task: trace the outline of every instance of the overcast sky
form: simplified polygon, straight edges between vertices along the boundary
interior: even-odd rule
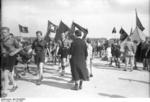
[[[131,26],[134,30],[135,26],[135,8],[137,8],[138,14],[139,17],[143,25],[146,29],[145,29],[144,33],[147,34],[150,32],[149,21],[149,0],[2,0],[2,22],[3,26],[7,26],[10,27],[12,33],[16,34],[14,35],[19,35],[20,33],[19,34],[18,24],[24,25],[29,27],[29,32],[31,32],[27,35],[23,34],[23,36],[35,36],[36,29],[37,30],[41,30],[44,34],[46,33],[47,25],[47,21],[49,20],[54,23],[58,25],[61,19],[64,23],[66,23],[70,28],[72,21],[76,22],[82,26],[86,28],[88,28],[89,32],[88,37],[95,37],[93,38],[101,37],[105,37],[110,38],[115,36],[111,34],[113,27],[116,27],[118,33],[120,29],[120,27],[122,27],[128,32],[126,33],[130,33]],[[115,37],[120,36],[117,33]]]

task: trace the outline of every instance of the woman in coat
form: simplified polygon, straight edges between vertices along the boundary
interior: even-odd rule
[[[87,48],[86,44],[81,38],[81,33],[78,29],[77,31],[76,29],[75,34],[77,38],[72,42],[70,50],[71,60],[70,58],[71,66],[72,76],[75,82],[75,85],[73,89],[75,90],[82,89],[82,86],[83,80],[88,80],[88,71],[86,67],[87,52]]]

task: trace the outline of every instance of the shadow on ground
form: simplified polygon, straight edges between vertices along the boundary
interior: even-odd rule
[[[133,80],[133,82],[137,82],[146,84],[150,84],[150,82],[149,82],[138,80],[126,78],[119,78],[120,80],[124,80],[132,82]],[[148,79],[148,81],[149,81],[149,80]]]
[[[126,98],[126,97],[118,95],[113,94],[101,93],[97,93],[101,96],[104,96],[112,98]]]
[[[117,67],[110,66],[106,64],[97,63],[93,63],[92,66],[98,69],[103,69],[116,70],[120,70],[120,68],[115,68]]]
[[[51,76],[53,77],[44,77],[44,79],[52,79],[58,81],[62,81],[67,82],[69,81],[62,78],[56,77]]]
[[[52,76],[50,77],[43,77],[45,78],[41,81],[41,85],[48,85],[48,86],[60,88],[65,89],[71,89],[73,86],[73,84],[69,83],[69,81],[64,79],[64,77],[60,77],[59,79],[59,76]],[[18,79],[18,80],[30,82],[34,84],[38,83],[37,82],[37,79],[27,78],[22,78]]]

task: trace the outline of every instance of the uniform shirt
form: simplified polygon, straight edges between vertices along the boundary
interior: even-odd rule
[[[128,40],[125,44],[124,51],[125,51],[125,55],[129,55],[133,56],[135,53],[134,45],[133,42],[129,41]]]
[[[62,40],[62,47],[69,48],[70,46],[69,41],[67,39],[63,39],[65,40]]]
[[[42,38],[40,41],[37,39],[33,42],[32,47],[32,49],[34,49],[36,53],[39,52],[44,52],[44,51],[46,47],[46,40],[45,42]]]
[[[19,44],[17,40],[13,37],[8,37],[10,36],[7,37],[3,39],[1,44],[2,54],[6,54],[7,55],[11,53],[12,52],[17,51],[15,50],[19,48]]]

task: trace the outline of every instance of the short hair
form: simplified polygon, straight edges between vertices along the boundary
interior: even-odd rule
[[[75,33],[76,36],[80,37],[81,35],[81,31],[80,30],[76,30]]]
[[[3,30],[7,30],[9,32],[10,31],[9,27],[1,27],[1,32]]]
[[[8,34],[13,37],[15,35],[12,33]]]
[[[42,31],[36,31],[36,36],[39,32],[41,36],[42,35]]]
[[[91,41],[88,37],[87,39],[87,43],[91,43]]]

